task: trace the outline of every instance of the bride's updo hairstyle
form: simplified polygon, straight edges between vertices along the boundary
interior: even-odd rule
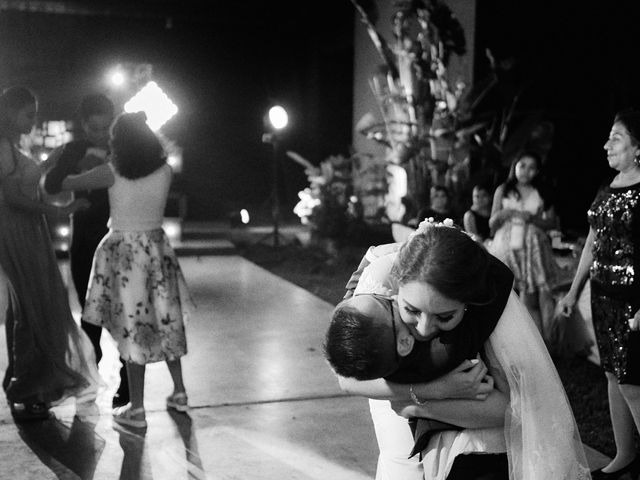
[[[488,303],[495,297],[495,284],[489,273],[490,265],[490,254],[477,242],[458,228],[441,225],[431,225],[412,236],[400,250],[391,273],[401,285],[414,281],[428,284],[448,298],[470,305],[483,305]]]

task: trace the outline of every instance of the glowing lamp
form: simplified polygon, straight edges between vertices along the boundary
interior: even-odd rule
[[[242,209],[233,211],[229,215],[229,220],[231,228],[242,228],[248,225],[250,221],[250,217],[249,212],[245,209]]]
[[[113,71],[109,74],[108,79],[110,84],[115,87],[119,87],[123,86],[126,81],[126,77],[123,71],[118,69]]]
[[[284,129],[288,124],[288,115],[286,110],[281,106],[277,105],[270,108],[268,114],[269,121],[274,129],[279,130]]]
[[[153,131],[157,131],[170,119],[178,112],[178,108],[158,85],[156,82],[150,81],[127,102],[124,106],[124,111],[130,113],[135,112],[144,111],[147,117],[147,123]]]
[[[57,235],[62,238],[64,238],[68,237],[70,233],[70,229],[69,227],[65,225],[62,225],[57,227]]]
[[[167,154],[167,162],[171,167],[174,173],[181,173],[182,169],[183,162],[182,149],[178,148],[175,148]]]
[[[180,218],[165,217],[167,218],[164,218],[162,227],[165,233],[171,242],[177,242],[181,240],[181,222]]]

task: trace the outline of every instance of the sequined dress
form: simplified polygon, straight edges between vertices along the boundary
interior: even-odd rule
[[[640,278],[638,278],[640,258],[640,182],[631,186],[616,188],[605,186],[597,194],[588,212],[589,223],[594,232],[593,261],[590,270],[592,315],[602,365],[605,371],[615,374],[619,382],[640,385],[640,332],[630,330],[628,321],[640,307]]]

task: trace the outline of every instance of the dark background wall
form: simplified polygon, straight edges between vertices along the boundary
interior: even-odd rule
[[[477,13],[475,79],[482,79],[488,72],[488,62],[484,53],[485,48],[490,47],[499,58],[514,57],[516,64],[514,75],[515,83],[525,86],[519,107],[521,111],[541,110],[555,124],[555,134],[547,165],[547,175],[555,181],[558,209],[564,227],[587,233],[586,212],[600,184],[615,171],[608,168],[603,146],[607,138],[615,112],[627,106],[640,107],[640,64],[638,60],[638,25],[640,21],[640,4],[632,1],[601,2],[592,6],[573,0],[516,2],[505,0],[478,0]]]
[[[120,2],[124,5],[175,4],[171,21],[151,9],[124,16],[114,10],[94,15],[32,13],[10,10],[0,11],[0,87],[21,83],[34,89],[40,96],[42,119],[72,118],[81,96],[92,91],[106,91],[104,76],[109,66],[121,62],[151,62],[156,80],[180,108],[180,112],[166,127],[166,134],[184,147],[184,171],[180,185],[189,197],[188,217],[198,220],[222,217],[233,208],[247,207],[256,211],[268,211],[271,148],[261,142],[263,116],[271,102],[279,101],[291,110],[291,126],[284,140],[284,148],[295,150],[316,163],[331,154],[348,153],[352,140],[354,6],[347,0],[333,0],[314,4],[284,0],[271,2]],[[586,230],[586,211],[598,186],[609,173],[603,148],[615,111],[627,105],[640,106],[640,66],[636,58],[640,5],[631,0],[600,3],[592,8],[577,0],[551,1],[476,0],[474,79],[479,81],[489,72],[484,50],[489,46],[497,57],[515,57],[514,81],[526,85],[519,106],[523,111],[538,110],[555,125],[555,136],[546,169],[557,188],[559,213],[566,228]],[[288,214],[306,180],[302,168],[287,159],[282,159],[283,212]]]
[[[351,142],[351,97],[353,8],[348,1],[336,0],[313,7],[304,2],[209,2],[208,6],[191,8],[186,1],[167,26],[167,17],[142,10],[133,15],[119,15],[117,8],[108,15],[104,9],[98,14],[54,14],[11,11],[0,11],[0,87],[23,83],[39,95],[41,119],[72,119],[82,94],[102,90],[119,102],[118,93],[108,90],[103,78],[110,66],[119,63],[149,63],[153,65],[154,78],[180,108],[180,112],[162,130],[184,148],[184,169],[179,187],[188,194],[188,218],[211,219],[226,215],[232,209],[246,207],[255,211],[267,211],[270,188],[271,149],[260,140],[264,131],[263,116],[272,102],[279,102],[289,108],[291,125],[283,138],[283,148],[294,150],[316,163],[330,154],[347,153]],[[306,186],[306,178],[301,167],[286,158],[281,160],[283,214],[290,212],[299,190]]]

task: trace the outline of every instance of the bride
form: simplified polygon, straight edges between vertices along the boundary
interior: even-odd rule
[[[506,465],[500,478],[512,480],[581,480],[591,478],[576,424],[562,385],[542,339],[526,308],[512,291],[495,327],[484,344],[483,358],[494,380],[494,392],[485,400],[427,400],[414,395],[388,394],[401,390],[389,386],[384,379],[369,381],[341,380],[341,386],[351,392],[374,398],[391,400],[395,412],[406,418],[429,418],[459,426],[464,430],[448,430],[433,434],[422,452],[422,461],[425,477],[441,480],[476,478],[475,465],[489,457],[506,458]],[[476,330],[483,328],[484,318],[476,317],[473,325],[469,313],[476,306],[490,303],[496,292],[489,268],[493,257],[482,247],[458,229],[440,224],[423,223],[415,234],[403,245],[393,263],[392,274],[397,283],[397,305],[403,322],[418,342],[428,342],[437,339],[448,347],[454,360]],[[381,450],[388,444],[383,437],[397,434],[376,424],[376,432]],[[469,469],[460,468],[464,463]],[[406,456],[397,461],[406,461]]]

